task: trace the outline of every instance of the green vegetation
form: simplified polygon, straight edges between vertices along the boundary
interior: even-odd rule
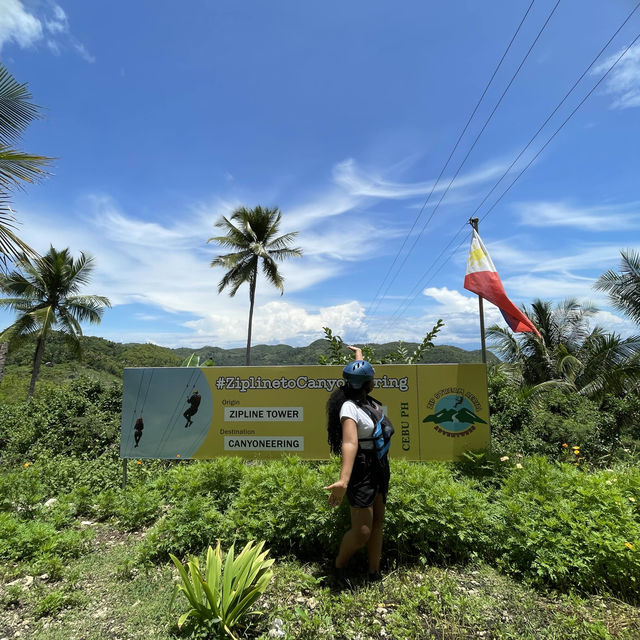
[[[234,366],[244,364],[246,353],[244,349],[224,349],[212,347],[203,347],[197,350],[183,348],[171,349],[151,344],[122,344],[91,336],[79,336],[83,357],[80,361],[67,347],[63,335],[53,331],[46,340],[36,395],[82,376],[89,376],[103,383],[121,381],[123,369],[127,367],[142,367],[181,366],[188,358],[197,357],[202,366]],[[320,339],[305,347],[293,347],[285,345],[256,345],[252,347],[252,360],[256,366],[317,364],[320,357],[330,357],[327,339]],[[25,345],[10,350],[6,360],[6,373],[0,385],[0,402],[16,403],[26,396],[30,378],[35,341],[29,341]],[[461,362],[480,362],[480,351],[466,351],[457,347],[436,345],[423,351],[421,363]],[[403,349],[413,353],[420,345],[416,343],[394,342],[380,345],[376,344],[368,345],[376,353],[376,360],[385,361]],[[498,359],[489,352],[489,362],[496,363]]]
[[[621,251],[621,264],[620,273],[609,271],[605,272],[595,283],[595,288],[608,293],[613,306],[627,315],[640,325],[640,254],[636,251]]]
[[[26,638],[107,638],[114,627],[129,638],[214,638],[218,627],[186,619],[181,630],[170,604],[176,577],[169,554],[181,562],[202,556],[209,546],[227,548],[263,539],[274,557],[273,576],[260,600],[231,629],[237,638],[266,638],[280,630],[285,638],[349,637],[378,638],[382,630],[393,638],[464,637],[525,638],[611,638],[633,640],[640,632],[640,475],[636,456],[640,403],[629,396],[601,406],[583,396],[577,415],[576,401],[560,390],[544,395],[545,403],[533,406],[499,373],[490,380],[495,452],[470,454],[459,463],[418,464],[392,460],[392,486],[388,500],[384,542],[385,576],[381,589],[358,578],[366,563],[364,555],[355,558],[355,587],[350,591],[335,589],[328,564],[349,518],[347,508],[329,509],[323,487],[335,476],[339,460],[312,464],[290,457],[263,463],[224,457],[207,462],[135,461],[130,465],[128,489],[122,490],[117,446],[121,387],[81,377],[56,389],[43,389],[30,401],[1,406],[0,421],[0,609],[10,633],[21,630]]]
[[[302,255],[302,249],[289,247],[298,232],[294,232],[278,236],[282,213],[276,208],[271,209],[258,206],[252,209],[241,207],[235,209],[230,218],[223,217],[214,225],[226,231],[226,235],[209,238],[208,242],[214,242],[233,251],[215,258],[211,262],[211,267],[221,267],[228,270],[218,284],[218,294],[228,287],[232,298],[243,284],[248,283],[250,303],[245,365],[251,365],[251,339],[253,314],[259,265],[262,264],[262,271],[268,282],[284,293],[284,279],[278,269],[277,262]]]
[[[80,322],[100,323],[104,307],[110,307],[110,302],[106,297],[94,295],[80,295],[80,289],[89,282],[93,268],[93,259],[82,254],[75,260],[67,248],[59,252],[51,246],[47,253],[32,260],[24,253],[17,261],[18,269],[6,274],[0,274],[0,291],[12,297],[0,298],[0,306],[15,311],[18,315],[14,323],[0,334],[0,341],[9,342],[9,348],[22,344],[34,337],[36,343],[31,376],[27,397],[32,397],[44,354],[46,340],[53,329],[57,328],[76,355],[81,355],[81,345],[79,338],[82,333]]]
[[[6,68],[4,64],[0,63],[0,103],[1,107],[0,118],[0,259],[6,267],[7,259],[17,259],[23,252],[33,257],[36,253],[14,233],[15,219],[10,204],[10,192],[26,183],[33,183],[46,175],[45,167],[51,163],[51,158],[25,153],[13,148],[13,144],[19,140],[24,131],[31,122],[39,117],[40,109],[31,102],[32,97],[26,84],[19,84]]]
[[[376,354],[375,345],[368,344],[362,346],[363,358],[374,364],[414,364],[423,362],[426,356],[435,346],[433,341],[445,323],[440,318],[430,331],[426,334],[421,343],[414,347],[401,342],[397,343],[396,350],[388,351],[381,357]],[[353,359],[353,354],[345,350],[346,345],[343,339],[338,335],[334,335],[330,327],[323,327],[324,331],[328,354],[319,354],[318,359],[318,365],[345,365]]]
[[[250,540],[239,554],[235,554],[234,545],[231,545],[223,564],[220,542],[214,551],[210,546],[206,554],[205,564],[201,572],[198,557],[193,557],[187,562],[188,574],[180,560],[171,554],[171,558],[179,572],[181,583],[176,586],[176,593],[182,593],[186,598],[191,608],[179,618],[178,624],[180,628],[188,618],[194,619],[197,630],[212,631],[223,631],[232,639],[237,640],[232,630],[240,620],[246,616],[252,606],[265,591],[274,573],[270,569],[274,562],[273,558],[267,560],[268,551],[262,552],[263,542],[256,545]]]
[[[624,339],[599,327],[591,328],[588,321],[597,311],[596,307],[582,305],[574,299],[567,299],[554,308],[550,302],[539,300],[533,302],[530,310],[523,309],[539,329],[542,339],[532,333],[513,334],[507,329],[496,326],[488,328],[487,336],[494,349],[504,359],[501,369],[512,377],[514,383],[531,394],[543,392],[553,388],[559,388],[601,402],[610,395],[621,396],[636,389],[640,378],[640,336],[634,336]]]

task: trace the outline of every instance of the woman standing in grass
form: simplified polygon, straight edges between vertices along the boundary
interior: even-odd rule
[[[364,360],[360,348],[350,346],[356,359],[343,369],[344,385],[333,392],[327,404],[328,424],[328,440],[332,452],[342,457],[340,479],[326,488],[330,493],[328,500],[331,506],[338,506],[346,494],[351,509],[351,527],[343,537],[335,563],[338,574],[342,574],[352,555],[363,546],[367,544],[370,580],[379,580],[382,543],[382,533],[386,499],[389,485],[389,463],[386,453],[379,459],[373,437],[376,424],[382,417],[382,406],[368,394],[373,390],[375,371],[370,363]]]

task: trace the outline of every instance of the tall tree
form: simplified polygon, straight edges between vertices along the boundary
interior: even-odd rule
[[[46,340],[50,331],[56,329],[63,334],[68,345],[77,355],[81,355],[80,337],[82,333],[80,322],[100,323],[105,306],[111,306],[107,297],[92,295],[80,295],[80,290],[89,282],[94,266],[93,259],[83,253],[75,260],[67,248],[59,252],[51,246],[45,255],[30,259],[24,253],[18,260],[16,269],[7,274],[0,274],[0,291],[11,297],[0,298],[0,306],[17,312],[18,316],[15,322],[0,334],[0,341],[8,341],[10,348],[18,346],[27,340],[35,338],[36,342],[28,399],[33,395],[42,360]]]
[[[40,109],[31,102],[32,97],[26,84],[19,84],[2,63],[0,63],[0,260],[5,268],[8,260],[17,260],[22,253],[34,256],[35,252],[15,234],[16,223],[10,204],[10,192],[16,188],[22,188],[25,183],[32,183],[46,175],[45,167],[51,162],[52,158],[25,153],[14,148],[27,126],[40,116]]]
[[[606,393],[622,394],[636,386],[640,376],[640,337],[634,336],[624,339],[614,334],[609,334],[599,327],[591,328],[588,321],[598,311],[594,306],[580,304],[576,299],[567,299],[554,307],[549,301],[535,300],[529,309],[523,309],[540,331],[542,338],[529,333],[514,335],[509,331],[495,325],[486,330],[493,349],[503,358],[502,368],[512,374],[526,389],[537,391],[559,387],[574,391],[596,400],[602,400]]]
[[[633,250],[621,251],[621,266],[620,273],[610,270],[606,272],[598,279],[594,285],[596,289],[607,293],[614,307],[626,314],[640,325],[640,253]]]
[[[522,309],[540,330],[541,338],[532,333],[523,333],[516,336],[508,330],[496,325],[487,328],[487,338],[492,342],[492,347],[505,362],[517,365],[524,384],[533,385],[553,379],[557,372],[557,364],[562,355],[574,354],[589,334],[589,320],[597,312],[597,308],[590,305],[583,305],[573,298],[568,298],[554,307],[551,302],[537,299],[533,302],[530,309]]]
[[[280,290],[282,295],[284,291],[284,279],[278,269],[277,262],[302,255],[302,249],[289,247],[298,232],[293,232],[278,236],[282,215],[278,208],[265,208],[258,206],[251,209],[243,207],[235,209],[230,218],[223,217],[214,225],[226,231],[225,235],[209,238],[208,242],[214,242],[233,251],[217,257],[211,261],[211,267],[222,267],[228,270],[218,284],[219,294],[228,286],[230,297],[234,296],[242,284],[248,283],[250,303],[246,352],[246,365],[250,365],[250,359],[252,324],[259,264],[262,263],[262,271],[268,282]]]

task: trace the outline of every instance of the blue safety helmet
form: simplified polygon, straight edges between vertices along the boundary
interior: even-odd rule
[[[374,379],[375,371],[372,365],[368,361],[362,360],[358,360],[348,364],[343,370],[343,377],[350,386],[355,389],[359,389],[363,387],[365,383]]]

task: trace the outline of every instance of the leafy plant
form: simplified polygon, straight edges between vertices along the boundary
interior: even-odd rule
[[[183,555],[200,552],[217,539],[231,539],[234,525],[230,518],[218,509],[214,500],[208,496],[191,498],[173,507],[165,516],[161,517],[147,533],[140,545],[138,551],[138,560],[144,563],[157,560],[166,561],[171,551]]]
[[[181,591],[188,600],[190,609],[179,617],[178,626],[182,626],[188,618],[192,617],[198,625],[213,624],[224,630],[229,637],[235,638],[232,629],[245,614],[265,590],[273,574],[269,569],[275,560],[266,558],[269,550],[263,551],[264,541],[254,546],[253,541],[248,542],[240,553],[235,557],[233,544],[227,554],[223,565],[219,540],[214,551],[210,546],[207,551],[204,571],[201,571],[197,557],[192,557],[187,563],[188,572],[182,564],[174,555],[170,556],[177,568],[181,579],[174,592],[174,597]]]
[[[373,347],[369,345],[362,346],[363,359],[378,364],[415,364],[421,360],[426,350],[434,347],[433,340],[444,325],[442,319],[438,319],[437,323],[425,336],[422,341],[410,355],[401,341],[396,350],[381,359],[376,357]],[[353,357],[351,353],[344,350],[346,346],[341,336],[335,335],[329,327],[323,327],[325,338],[328,342],[328,355],[322,354],[318,356],[318,365],[345,365],[351,361]]]
[[[405,346],[401,343],[396,352],[391,353],[385,360],[385,363],[392,363],[415,364],[421,360],[426,350],[434,347],[433,341],[441,329],[444,325],[443,319],[438,319],[437,322],[429,332],[425,336],[421,342],[410,356]]]

